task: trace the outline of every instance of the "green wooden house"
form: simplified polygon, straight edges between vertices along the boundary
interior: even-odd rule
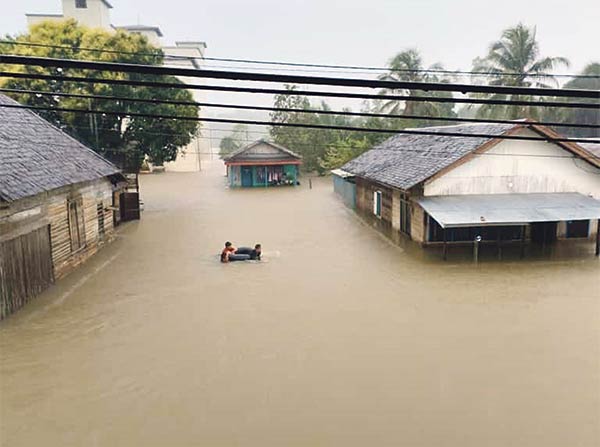
[[[302,162],[302,157],[286,148],[277,144],[263,140],[258,140],[236,151],[224,160],[226,166],[230,187],[262,187],[292,185],[298,185],[299,167]]]

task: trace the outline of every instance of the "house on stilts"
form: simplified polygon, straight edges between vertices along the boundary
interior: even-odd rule
[[[227,170],[227,175],[230,187],[263,187],[289,185],[299,185],[299,167],[302,163],[302,157],[286,148],[277,144],[264,140],[258,140],[238,150],[224,159]]]
[[[465,136],[398,134],[352,160],[333,173],[335,190],[349,206],[368,216],[395,235],[402,235],[424,246],[442,246],[444,259],[451,245],[495,245],[499,254],[506,245],[520,245],[522,255],[526,244],[532,243],[547,246],[559,240],[577,240],[594,242],[596,255],[600,255],[600,157],[584,145],[556,140],[562,137],[554,131],[530,121],[517,121],[513,124],[468,124],[417,129],[434,133],[445,132],[459,133]],[[531,140],[501,139],[507,135],[533,137]]]

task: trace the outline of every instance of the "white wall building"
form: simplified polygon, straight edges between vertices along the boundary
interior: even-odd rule
[[[142,34],[146,37],[151,44],[161,48],[165,54],[165,66],[192,68],[200,68],[206,47],[206,43],[199,41],[183,41],[177,42],[173,45],[163,45],[161,41],[163,34],[158,26],[135,25],[115,26],[110,23],[110,10],[113,6],[106,0],[62,0],[62,14],[46,14],[30,13],[26,14],[27,20],[29,26],[48,20],[58,21],[68,19],[74,19],[86,26],[93,28],[100,28],[108,31],[121,30]],[[207,124],[202,125],[202,134],[181,150],[176,161],[164,164],[167,171],[189,172],[201,170],[202,158],[210,159],[210,132]],[[200,90],[189,90],[197,102],[203,100]],[[194,78],[179,77],[185,83],[199,82]]]

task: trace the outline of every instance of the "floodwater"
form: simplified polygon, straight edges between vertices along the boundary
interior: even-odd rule
[[[229,190],[224,187],[223,169],[218,164],[200,174],[166,174],[142,177],[144,220],[122,226],[116,241],[79,269],[0,325],[0,445],[5,446],[455,446],[591,447],[600,445],[600,262],[589,254],[565,259],[491,261],[474,264],[452,257],[444,264],[437,255],[393,245],[349,211],[333,196],[330,179],[314,180],[313,185],[273,190]],[[238,244],[263,243],[266,262],[221,265],[216,258],[223,242],[229,239]]]

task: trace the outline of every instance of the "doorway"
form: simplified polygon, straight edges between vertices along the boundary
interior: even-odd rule
[[[244,187],[249,187],[253,186],[253,175],[252,168],[250,167],[242,167],[241,170],[241,186]]]

